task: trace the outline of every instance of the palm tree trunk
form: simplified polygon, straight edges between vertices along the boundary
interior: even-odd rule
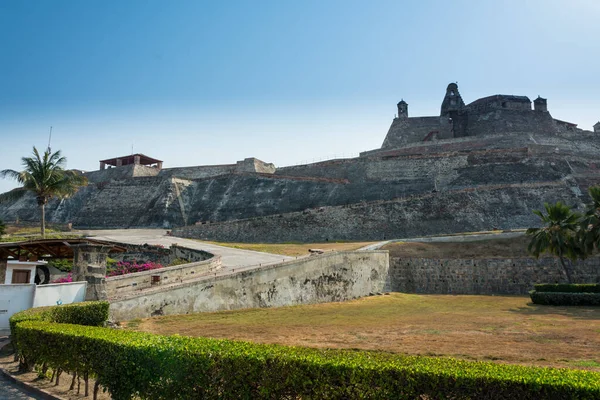
[[[564,271],[567,277],[568,283],[571,284],[572,282],[572,280],[569,268],[566,265],[562,256],[559,257],[559,258]]]
[[[42,238],[45,238],[45,204],[42,204],[41,207],[41,234]]]

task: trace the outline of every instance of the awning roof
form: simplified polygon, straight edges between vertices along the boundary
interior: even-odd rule
[[[120,159],[122,161],[122,165],[127,165],[134,164],[134,157],[139,155],[140,159],[140,164],[145,165],[149,165],[162,162],[163,161],[145,155],[140,153],[129,155],[99,161],[108,165],[117,166],[117,159]]]
[[[81,238],[76,239],[45,239],[17,242],[0,243],[0,259],[7,259],[11,257],[18,260],[26,257],[28,259],[34,258],[41,259],[68,258],[73,258],[73,248],[70,246],[82,244],[100,245],[113,247],[109,252],[125,252],[126,248],[110,242]]]

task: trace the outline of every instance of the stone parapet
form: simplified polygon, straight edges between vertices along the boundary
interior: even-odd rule
[[[169,285],[199,278],[201,276],[208,273],[214,272],[222,268],[221,256],[215,256],[210,259],[202,261],[189,263],[147,271],[111,277],[106,278],[106,286],[107,296],[111,299],[120,296],[137,292],[152,287],[158,287],[162,285]]]
[[[111,302],[111,318],[116,321],[153,316],[262,307],[272,307],[348,300],[383,291],[389,268],[389,255],[387,251],[366,251],[362,252],[338,252],[304,258],[218,277],[209,277],[163,288],[149,289]]]

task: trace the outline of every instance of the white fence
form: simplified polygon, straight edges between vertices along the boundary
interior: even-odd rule
[[[36,286],[35,284],[12,284],[8,285],[4,284],[0,285],[0,332],[6,334],[9,328],[9,318],[14,314],[23,310],[35,307],[63,304],[69,304],[84,301],[86,292],[87,282],[76,282],[72,283],[54,284]]]

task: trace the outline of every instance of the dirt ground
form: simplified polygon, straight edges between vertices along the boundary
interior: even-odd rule
[[[385,245],[382,249],[390,251],[390,257],[409,258],[465,258],[469,259],[486,258],[493,258],[532,257],[527,251],[529,241],[527,237],[523,237],[480,240],[468,242],[433,242],[429,243],[415,242],[398,242]]]
[[[84,383],[82,379],[80,382],[80,394],[77,394],[77,383],[76,381],[74,390],[69,390],[73,376],[63,372],[59,380],[59,385],[55,386],[54,382],[49,381],[50,376],[43,378],[36,372],[22,373],[18,371],[18,362],[14,362],[14,357],[12,351],[12,346],[9,344],[0,350],[0,368],[4,369],[21,381],[43,390],[53,395],[67,400],[92,399],[93,390],[95,382],[91,379],[89,381],[89,397],[84,397]],[[97,398],[100,400],[110,400],[111,398],[107,393],[103,393],[101,388]]]
[[[347,302],[264,309],[253,309],[236,311],[160,317],[130,321],[126,328],[167,335],[174,334],[243,340],[266,343],[327,348],[349,348],[388,351],[396,353],[451,357],[528,365],[579,368],[600,371],[600,307],[556,307],[532,305],[528,297],[514,296],[476,296],[391,294],[375,296]]]
[[[268,253],[285,255],[294,257],[299,256],[303,256],[309,254],[309,249],[320,249],[326,251],[353,251],[377,242],[342,242],[310,243],[306,244],[294,243],[276,244],[254,243],[235,243],[209,242],[210,243],[222,246]]]

